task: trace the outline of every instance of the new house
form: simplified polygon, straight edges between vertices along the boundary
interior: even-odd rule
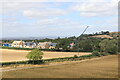
[[[74,42],[70,43],[70,44],[69,48],[72,49],[74,47],[75,43]]]
[[[49,49],[55,49],[57,44],[58,43],[50,43],[49,45]]]
[[[11,44],[9,43],[2,43],[4,47],[11,47]]]
[[[11,47],[15,47],[24,48],[33,48],[46,49],[52,49],[56,48],[57,43],[47,42],[38,42],[40,43],[36,42],[25,42],[21,40],[19,41],[13,41],[13,44],[12,42]],[[7,44],[4,46],[9,46]]]
[[[49,49],[50,45],[48,45],[52,43],[50,42],[39,42],[37,48],[44,49]]]
[[[11,47],[18,47],[23,48],[25,44],[25,42],[21,40],[19,41],[13,41],[13,44],[12,42]]]
[[[25,42],[25,43],[24,47],[27,48],[37,48],[38,43],[36,42]]]

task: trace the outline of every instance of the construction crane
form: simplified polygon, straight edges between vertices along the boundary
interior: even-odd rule
[[[85,33],[89,26],[87,26],[80,36],[78,37],[80,37]],[[79,43],[78,45],[78,57],[79,55]],[[77,40],[76,42],[78,42]]]
[[[83,35],[85,31],[86,31],[89,26],[88,25],[80,36]]]

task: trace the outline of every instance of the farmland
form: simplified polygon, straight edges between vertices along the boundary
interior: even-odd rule
[[[2,58],[1,62],[7,62],[16,61],[20,61],[27,60],[26,55],[31,51],[29,50],[18,50],[4,49],[0,49],[1,54],[0,52],[1,56],[2,54]],[[80,53],[78,54],[78,52],[53,52],[47,51],[43,51],[44,55],[43,54],[43,59],[57,58],[62,57],[74,57],[72,56],[76,55],[87,55],[92,53],[83,52],[79,52]]]
[[[57,65],[45,67],[34,68],[28,69],[19,70],[13,71],[3,72],[3,78],[117,78],[118,76],[118,56],[116,55],[111,55],[103,57],[102,57],[95,59],[91,59],[86,61],[75,63],[66,64],[62,65]]]
[[[91,37],[95,37],[106,38],[112,38],[110,39],[114,38],[108,35],[95,35],[97,36],[93,36]]]

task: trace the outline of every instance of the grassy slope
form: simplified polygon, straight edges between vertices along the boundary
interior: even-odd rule
[[[118,72],[117,74],[118,70],[118,56],[116,55],[111,55],[113,56],[108,56],[102,57],[99,59],[91,60],[80,63],[74,63],[65,65],[49,66],[50,67],[36,68],[31,69],[19,70],[15,71],[3,72],[3,77],[6,78],[117,78]]]

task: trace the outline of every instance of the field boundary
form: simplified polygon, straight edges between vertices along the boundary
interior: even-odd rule
[[[58,58],[46,59],[33,61],[28,60],[24,61],[20,61],[6,62],[0,62],[1,66],[7,66],[12,65],[16,65],[20,64],[18,65],[23,64],[33,64],[34,61],[34,64],[43,64],[47,62],[58,62],[71,61],[79,61],[85,59],[89,59],[99,57],[106,56],[108,55],[102,55],[100,56],[92,54],[88,54],[90,55],[77,56],[71,57]]]
[[[38,50],[45,51],[51,51],[64,52],[92,52],[92,50],[73,50],[67,49],[69,50],[57,49],[40,49]],[[7,49],[20,50],[32,50],[36,48],[23,48],[11,47],[2,47],[4,46],[0,47],[3,49]]]

